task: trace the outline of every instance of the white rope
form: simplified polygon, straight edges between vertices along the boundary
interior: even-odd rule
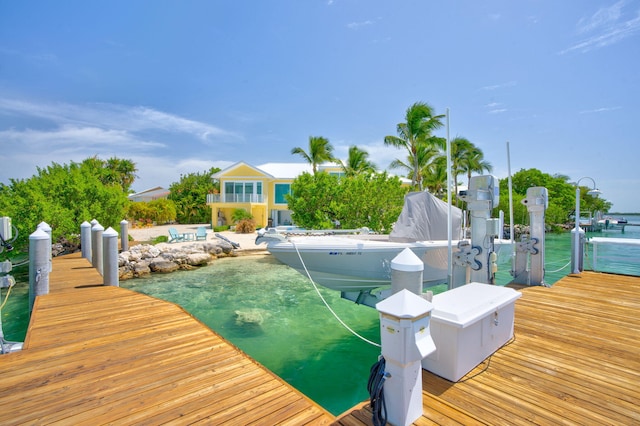
[[[381,347],[381,345],[370,340],[362,336],[352,329],[345,323],[339,317],[333,310],[322,295],[313,279],[312,279],[308,270],[303,260],[296,244],[292,241],[290,241],[295,249],[301,263],[304,269],[306,274],[320,298],[324,304],[327,308],[341,325],[355,336],[359,338],[365,342],[377,347]]]
[[[550,273],[555,273],[560,271],[568,267],[571,263],[571,261],[570,261],[560,268],[556,270],[548,271],[544,271]]]

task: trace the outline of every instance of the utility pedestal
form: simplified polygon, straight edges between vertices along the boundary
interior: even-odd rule
[[[384,383],[383,395],[386,402],[389,423],[396,426],[410,425],[423,414],[422,401],[422,359],[436,350],[435,345],[431,337],[429,328],[431,311],[433,307],[431,303],[406,289],[403,289],[375,305],[380,314],[382,354],[386,362],[386,372],[389,376]]]

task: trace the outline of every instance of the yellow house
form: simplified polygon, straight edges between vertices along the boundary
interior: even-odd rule
[[[291,184],[295,178],[305,172],[312,173],[312,166],[307,163],[270,163],[254,166],[243,162],[239,162],[213,175],[214,180],[219,181],[220,194],[207,194],[207,204],[212,208],[212,226],[232,225],[231,219],[235,209],[244,209],[252,215],[258,228],[268,226],[293,225],[291,214],[284,195],[291,193]],[[343,174],[340,166],[333,164],[319,165],[319,170],[334,174]]]

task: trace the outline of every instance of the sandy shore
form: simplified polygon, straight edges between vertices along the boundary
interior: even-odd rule
[[[180,233],[196,233],[197,228],[201,226],[205,227],[207,234],[207,240],[217,239],[209,224],[189,224],[187,225],[176,224],[172,225],[163,225],[144,228],[129,229],[129,235],[137,242],[148,242],[159,236],[169,236],[169,228],[173,227]],[[265,244],[255,245],[256,233],[244,234],[227,231],[217,233],[234,242],[241,245],[236,251],[240,254],[268,254]],[[195,241],[187,241],[189,242],[170,243],[171,245],[176,246],[184,245],[193,243]]]

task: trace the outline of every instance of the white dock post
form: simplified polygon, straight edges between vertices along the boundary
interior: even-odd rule
[[[91,224],[85,220],[81,225],[81,249],[82,257],[90,261],[91,261],[92,257],[91,252]]]
[[[32,311],[36,296],[49,294],[49,271],[50,265],[49,256],[51,244],[51,237],[41,228],[37,228],[29,237],[29,312]]]
[[[387,419],[389,423],[398,426],[410,425],[423,414],[422,389],[422,359],[435,351],[435,345],[430,333],[429,323],[433,304],[405,289],[378,303],[376,307],[380,314],[380,320],[382,351],[382,355],[385,359],[385,372],[388,376],[383,385],[383,396],[386,402],[387,412]]]
[[[100,224],[96,222],[92,227],[91,231],[92,251],[92,266],[102,275],[103,271],[102,270],[103,255],[102,254],[102,233],[104,232],[104,228]]]
[[[48,249],[49,255],[48,253],[49,261],[49,272],[53,271],[52,270],[52,250],[51,246],[52,242],[52,230],[51,226],[47,223],[43,221],[36,226],[41,229],[49,235],[50,244],[49,245]]]
[[[118,233],[112,228],[110,227],[102,233],[103,254],[104,258],[103,263],[103,284],[106,286],[119,286],[118,261]]]
[[[121,251],[127,251],[129,242],[128,239],[128,221],[123,219],[120,223],[121,246]]]
[[[402,252],[395,257],[391,262],[391,281],[392,295],[403,289],[406,289],[420,296],[422,292],[424,263],[408,248],[405,248]]]

